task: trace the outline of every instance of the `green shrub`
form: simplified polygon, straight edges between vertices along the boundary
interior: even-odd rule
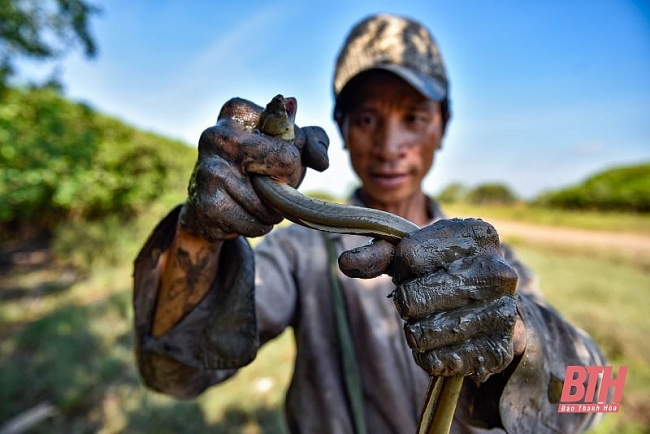
[[[506,204],[511,204],[517,201],[516,195],[505,185],[497,183],[488,183],[486,184],[482,184],[470,190],[467,194],[467,201],[473,204],[508,205]]]
[[[613,168],[597,174],[589,178],[580,184],[559,190],[544,193],[537,198],[535,202],[541,205],[566,209],[596,210],[607,211],[621,211],[650,212],[650,163],[637,165]]]
[[[56,88],[35,88],[31,89],[12,89],[4,97],[0,112],[0,203],[0,228],[29,225],[41,231],[51,232],[63,222],[97,221],[113,215],[126,220],[139,212],[170,189],[184,190],[197,151],[178,142],[136,130],[115,119],[100,115],[86,105],[67,101]]]
[[[465,202],[467,198],[468,190],[465,186],[459,183],[451,183],[441,191],[437,197],[441,202],[446,203],[454,203]]]

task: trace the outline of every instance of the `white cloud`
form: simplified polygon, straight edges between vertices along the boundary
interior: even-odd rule
[[[243,68],[251,62],[260,51],[260,36],[266,33],[278,16],[278,9],[270,5],[266,7],[258,8],[244,21],[238,21],[226,32],[215,32],[214,40],[203,50],[196,53],[190,61],[173,74],[173,90],[172,99],[176,95],[192,94],[207,86],[215,86],[217,81],[237,77]]]

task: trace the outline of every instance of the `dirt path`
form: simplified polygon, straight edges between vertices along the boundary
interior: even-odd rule
[[[496,227],[501,237],[505,239],[522,239],[537,243],[544,243],[612,251],[612,253],[619,253],[629,256],[645,257],[650,260],[650,234],[646,235],[603,231],[588,230],[560,227],[547,226],[503,220],[489,219],[490,223]]]

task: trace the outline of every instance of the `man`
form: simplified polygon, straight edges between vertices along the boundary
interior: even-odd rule
[[[535,291],[530,273],[499,240],[493,227],[479,220],[445,220],[437,204],[423,193],[420,186],[440,147],[449,117],[449,87],[443,60],[429,32],[417,22],[397,16],[379,15],[362,20],[351,32],[338,57],[334,78],[335,118],[361,185],[349,202],[397,214],[423,227],[395,245],[358,236],[326,234],[295,225],[271,231],[253,252],[243,237],[266,234],[282,218],[256,195],[247,173],[270,175],[297,187],[307,168],[326,169],[328,139],[320,127],[297,128],[294,146],[246,127],[258,119],[261,108],[243,100],[231,100],[223,107],[216,125],[202,133],[197,164],[190,180],[188,200],[162,220],[135,261],[135,303],[138,364],[146,385],[177,397],[190,397],[223,380],[254,359],[257,348],[289,327],[293,328],[298,349],[293,379],[287,395],[286,409],[289,428],[296,432],[414,432],[430,375],[466,376],[451,432],[580,432],[594,422],[589,415],[557,414],[558,391],[567,365],[601,365],[605,363],[593,341],[563,320]],[[338,255],[341,269],[350,277],[329,273]]]

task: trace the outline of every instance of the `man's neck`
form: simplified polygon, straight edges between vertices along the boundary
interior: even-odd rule
[[[384,203],[372,199],[361,189],[358,193],[358,197],[366,207],[377,209],[391,213],[407,219],[420,226],[424,226],[431,222],[431,220],[435,217],[431,214],[428,199],[424,193],[420,192],[405,200],[395,203]]]

